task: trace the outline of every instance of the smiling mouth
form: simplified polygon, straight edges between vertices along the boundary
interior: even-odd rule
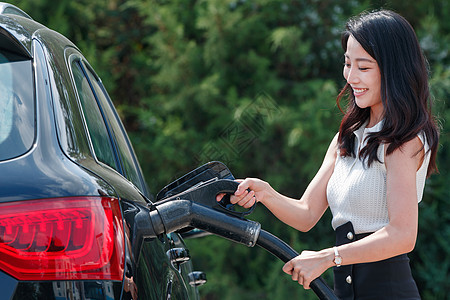
[[[353,88],[353,90],[356,94],[360,94],[363,93],[368,90],[367,88],[357,89],[358,88]]]

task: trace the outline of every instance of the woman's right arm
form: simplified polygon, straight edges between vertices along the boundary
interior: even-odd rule
[[[283,195],[279,193],[266,182],[259,179],[252,178],[248,178],[242,181],[235,193],[235,197],[231,197],[231,202],[245,207],[249,207],[253,205],[255,200],[262,203],[279,219],[285,223],[301,231],[308,231],[316,224],[326,210],[328,206],[326,191],[327,184],[333,172],[337,150],[337,134],[332,141],[328,149],[323,162],[318,172],[308,186],[300,200],[291,198]]]

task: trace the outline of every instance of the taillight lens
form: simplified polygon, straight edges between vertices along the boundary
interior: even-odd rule
[[[0,269],[20,280],[72,280],[83,279],[122,280],[124,264],[124,236],[121,215],[118,200],[104,197],[81,197],[77,198],[58,198],[4,203],[0,203]]]

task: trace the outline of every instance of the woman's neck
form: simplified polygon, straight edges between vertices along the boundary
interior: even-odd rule
[[[371,128],[380,122],[383,118],[383,117],[382,113],[377,113],[372,110],[371,109],[369,120],[367,125],[366,128]]]

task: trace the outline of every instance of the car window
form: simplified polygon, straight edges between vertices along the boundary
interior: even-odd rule
[[[91,89],[88,81],[79,63],[77,60],[72,60],[72,71],[77,91],[81,104],[94,150],[97,159],[102,162],[117,170],[118,166],[111,143],[108,131],[94,95]]]
[[[27,58],[15,54],[11,52],[0,49],[0,161],[5,160],[19,156],[27,152],[33,144],[35,136],[35,108],[33,92],[34,88],[32,72],[32,62]]]
[[[90,69],[91,68],[86,67],[86,71],[95,91],[106,118],[110,125],[115,138],[124,171],[124,175],[139,188],[140,188],[142,192],[146,193],[146,186],[141,175],[142,173],[136,160],[134,152],[126,134],[122,124],[102,84]]]

